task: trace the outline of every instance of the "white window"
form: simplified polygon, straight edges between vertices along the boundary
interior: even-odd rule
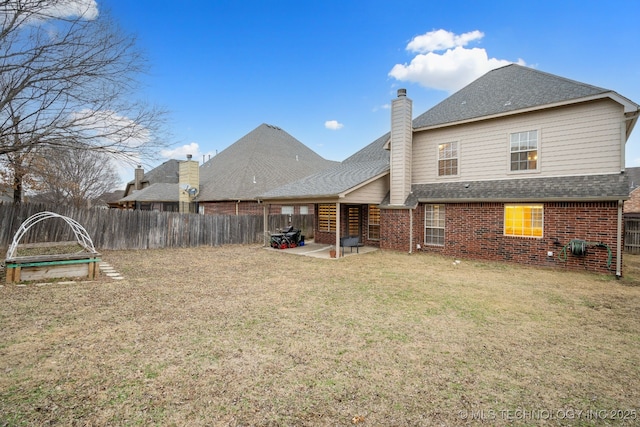
[[[504,215],[504,234],[507,236],[530,237],[543,237],[543,205],[536,205],[506,204]]]
[[[308,215],[308,206],[301,206],[299,207],[300,213],[299,211],[300,215]]]
[[[369,205],[368,212],[368,240],[380,240],[380,208],[376,205]]]
[[[510,171],[526,171],[537,170],[538,166],[538,152],[539,148],[538,139],[538,131],[536,130],[514,133],[510,134]]]
[[[458,142],[449,142],[451,143],[439,144],[438,149],[438,175],[441,176],[458,175]]]
[[[294,207],[292,206],[282,206],[281,210],[281,214],[286,215],[293,215],[294,213]]]
[[[429,245],[444,246],[445,228],[445,205],[425,205],[425,235],[424,244]]]

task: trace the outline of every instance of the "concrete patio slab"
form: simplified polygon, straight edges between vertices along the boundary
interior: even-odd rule
[[[317,243],[311,241],[307,241],[304,246],[299,246],[294,248],[282,249],[275,249],[267,246],[266,249],[291,254],[308,256],[317,258],[332,259],[330,256],[330,251],[335,249],[335,245],[329,245]],[[365,254],[371,252],[376,251],[380,248],[367,246],[356,248],[350,248],[348,247],[344,249],[344,257],[353,256],[361,254]],[[336,251],[337,259],[342,256],[340,248]]]

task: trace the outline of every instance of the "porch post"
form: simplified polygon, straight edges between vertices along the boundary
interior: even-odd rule
[[[340,220],[341,216],[340,211],[340,207],[341,207],[339,202],[336,202],[336,238],[335,242],[336,258],[340,257],[340,228],[341,230],[340,224]]]

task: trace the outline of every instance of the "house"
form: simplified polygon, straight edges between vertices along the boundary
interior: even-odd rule
[[[622,208],[629,195],[629,185],[625,170],[625,145],[638,118],[639,105],[614,92],[512,63],[487,73],[421,115],[412,119],[412,102],[401,88],[392,103],[390,131],[337,166],[265,193],[260,197],[265,204],[295,202],[315,203],[317,210],[314,239],[322,243],[339,245],[341,236],[357,236],[363,244],[399,251],[440,253],[447,256],[513,262],[522,264],[621,274],[622,246]]]
[[[179,170],[180,160],[172,159],[166,161],[157,167],[146,173],[142,167],[138,166],[134,172],[134,179],[127,183],[124,192],[124,196],[117,201],[117,206],[125,209],[175,211],[179,211]]]
[[[136,178],[127,184],[125,197],[118,201],[120,205],[127,208],[183,211],[186,205],[193,211],[196,205],[199,212],[207,214],[242,215],[263,215],[263,210],[257,198],[259,194],[327,168],[338,163],[324,159],[279,127],[267,124],[262,124],[201,165],[187,155],[187,161],[169,160],[145,175],[140,167],[135,170]],[[272,206],[274,214],[313,214],[313,206],[290,204],[286,206]]]
[[[267,124],[262,124],[200,166],[200,192],[197,198],[201,210],[206,214],[218,214],[237,215],[242,214],[263,215],[263,210],[258,201],[258,196],[265,192],[323,170],[338,163],[323,158],[279,127]],[[273,213],[284,214],[312,214],[313,206],[287,204],[282,207],[278,206]]]

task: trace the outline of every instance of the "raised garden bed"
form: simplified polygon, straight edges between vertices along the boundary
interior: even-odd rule
[[[86,278],[92,280],[96,278],[99,272],[97,263],[101,261],[100,254],[96,252],[92,242],[85,229],[74,220],[51,212],[42,212],[27,219],[20,227],[16,233],[5,260],[6,282],[10,283],[60,278]],[[70,226],[74,233],[77,241],[51,242],[45,242],[25,244],[18,243],[30,227],[39,222],[51,218],[61,218]]]

